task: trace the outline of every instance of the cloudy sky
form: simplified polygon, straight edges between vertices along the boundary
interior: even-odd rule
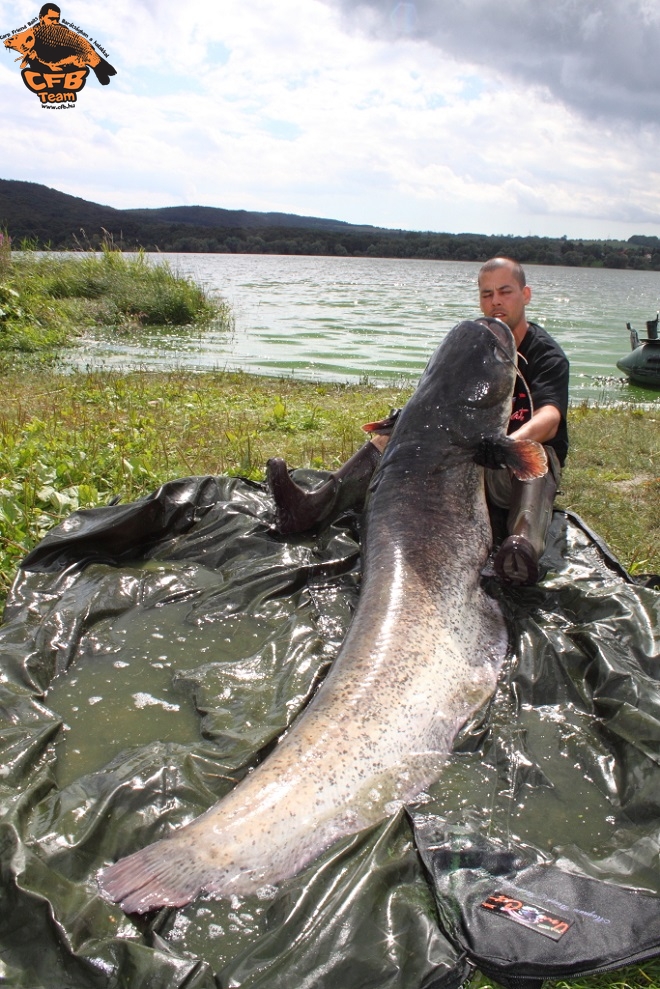
[[[60,0],[62,16],[102,45],[118,74],[104,87],[91,74],[74,110],[45,110],[23,84],[15,52],[0,47],[1,112],[0,177],[39,182],[74,195],[119,208],[189,204],[304,214],[401,229],[625,239],[633,233],[660,234],[660,0],[418,0],[414,3],[395,0],[185,0]],[[0,35],[20,28],[39,13],[40,0],[0,1]]]

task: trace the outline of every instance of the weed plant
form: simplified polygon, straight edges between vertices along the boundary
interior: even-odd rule
[[[155,262],[142,253],[126,256],[107,243],[101,252],[82,251],[66,255],[50,252],[37,252],[29,248],[13,253],[9,261],[0,243],[0,308],[5,310],[4,316],[0,316],[0,371],[7,370],[17,353],[50,356],[60,347],[74,343],[77,337],[86,332],[133,332],[144,326],[183,326],[216,318],[229,320],[227,307],[210,299],[204,290],[192,280],[174,272],[166,260]]]
[[[11,239],[5,231],[0,230],[0,285],[3,283],[8,274],[11,263]]]

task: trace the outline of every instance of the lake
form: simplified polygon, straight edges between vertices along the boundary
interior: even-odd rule
[[[66,363],[81,369],[241,369],[253,373],[316,380],[355,381],[366,378],[373,382],[416,381],[433,349],[455,322],[478,313],[476,285],[478,263],[392,259],[220,254],[150,255],[156,261],[166,258],[176,271],[189,275],[230,304],[234,321],[230,332],[215,324],[201,330],[145,331],[136,339],[85,340],[82,347],[68,355]],[[626,384],[615,361],[629,350],[628,320],[645,336],[645,321],[654,317],[660,300],[660,272],[532,266],[525,270],[534,295],[527,311],[529,318],[544,325],[562,346],[571,363],[571,401],[605,404],[634,401],[660,402],[660,394]]]

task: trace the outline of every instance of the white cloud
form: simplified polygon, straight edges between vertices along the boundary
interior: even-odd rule
[[[440,51],[501,72],[530,86],[544,85],[555,98],[589,116],[609,120],[658,122],[657,108],[660,85],[660,63],[656,57],[660,40],[660,12],[652,0],[556,0],[552,3],[539,3],[534,0],[517,0],[497,6],[489,0],[454,0],[450,5],[431,0],[418,0],[405,6],[414,8],[415,14],[409,36],[429,42]],[[346,23],[372,37],[396,38],[399,23],[392,16],[393,0],[325,0],[345,13]]]
[[[36,180],[75,195],[118,207],[174,205],[184,203],[329,216],[350,221],[413,229],[608,236],[645,232],[660,219],[660,185],[657,181],[655,131],[644,124],[627,143],[611,125],[584,120],[542,86],[531,86],[471,57],[454,55],[408,32],[380,32],[373,9],[348,26],[338,7],[318,0],[250,0],[216,9],[198,0],[188,3],[118,0],[109,19],[104,5],[74,0],[62,5],[62,15],[101,42],[118,73],[105,88],[91,75],[74,112],[44,112],[23,84],[10,52],[0,51],[0,86],[6,95],[0,177]],[[0,2],[0,34],[37,14],[38,4]],[[597,18],[589,30],[599,32]]]

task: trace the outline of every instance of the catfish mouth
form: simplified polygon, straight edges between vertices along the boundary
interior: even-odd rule
[[[476,323],[486,326],[496,339],[498,346],[508,361],[514,362],[516,351],[515,339],[512,332],[506,323],[497,318],[484,316],[475,320]]]
[[[486,326],[496,339],[496,346],[503,362],[510,362],[515,368],[519,378],[527,394],[531,408],[534,408],[532,397],[527,383],[518,366],[517,346],[513,334],[508,325],[498,318],[482,316],[474,321]]]

